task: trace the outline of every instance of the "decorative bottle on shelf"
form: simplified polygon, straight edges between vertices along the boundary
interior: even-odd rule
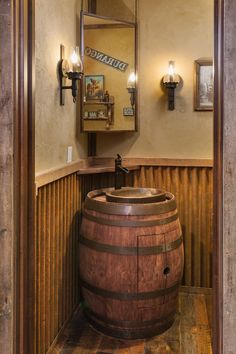
[[[109,102],[109,97],[110,99],[109,94],[108,89],[107,91],[106,89],[104,96],[104,102]]]

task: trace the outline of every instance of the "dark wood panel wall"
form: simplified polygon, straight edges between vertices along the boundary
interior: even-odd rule
[[[72,314],[74,309],[79,303],[79,286],[77,260],[77,248],[82,205],[86,195],[90,190],[114,186],[114,173],[106,173],[77,176],[76,172],[43,186],[38,189],[36,215],[37,222],[36,227],[36,242],[35,247],[36,251],[35,268],[36,279],[35,286],[36,299],[35,303],[36,309],[34,346],[36,354],[44,354],[52,344],[60,330]],[[138,170],[130,172],[126,177],[125,184],[130,186],[153,187],[161,187],[175,194],[183,231],[185,251],[185,265],[183,281],[183,285],[194,286],[211,287],[212,269],[212,201],[213,197],[212,184],[212,176],[213,172],[211,167],[191,167],[145,166]]]

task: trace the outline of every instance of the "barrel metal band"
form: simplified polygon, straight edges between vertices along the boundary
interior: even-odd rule
[[[82,287],[95,294],[103,297],[108,298],[119,300],[129,300],[127,301],[136,300],[141,300],[152,299],[166,295],[167,295],[175,291],[179,288],[180,284],[179,282],[176,283],[171,287],[163,289],[160,289],[148,292],[132,293],[122,293],[99,288],[88,283],[82,279],[80,279],[80,283]]]
[[[81,235],[79,240],[80,244],[81,244],[91,249],[95,250],[99,252],[114,254],[123,255],[141,255],[139,256],[146,255],[154,255],[172,251],[173,250],[177,249],[182,244],[183,240],[182,234],[179,238],[172,242],[167,244],[162,244],[157,246],[143,247],[131,247],[117,246],[106,244],[100,243],[86,238]]]
[[[174,322],[174,317],[170,320],[162,324],[158,324],[142,328],[132,329],[127,330],[127,328],[117,327],[111,326],[108,324],[102,324],[96,320],[88,316],[87,317],[89,322],[94,328],[103,333],[109,336],[116,337],[120,339],[145,339],[149,337],[153,337],[159,334],[161,334],[171,327]]]
[[[106,219],[101,217],[92,215],[88,213],[84,210],[83,212],[83,216],[87,219],[91,221],[95,222],[99,224],[112,226],[125,227],[149,227],[168,224],[178,219],[178,214],[177,212],[169,217],[161,219],[147,220],[126,220],[128,219],[114,220]]]
[[[164,321],[167,322],[173,319],[175,315],[175,311],[172,312],[160,318],[144,321],[139,320],[139,321],[135,320],[131,321],[123,320],[115,320],[104,317],[94,312],[90,309],[86,307],[85,312],[88,317],[92,317],[96,319],[109,325],[117,326],[122,327],[135,327],[135,328],[155,325]]]
[[[85,209],[92,210],[106,214],[113,215],[132,215],[136,216],[141,215],[156,215],[170,212],[176,210],[176,202],[174,196],[166,192],[167,199],[165,202],[145,204],[141,205],[137,204],[122,205],[118,203],[103,202],[99,200],[94,199],[95,196],[105,195],[105,192],[99,191],[95,191],[90,197],[91,191],[85,199]]]

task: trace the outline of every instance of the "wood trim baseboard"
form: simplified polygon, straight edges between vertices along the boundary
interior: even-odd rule
[[[72,163],[63,165],[59,167],[36,174],[35,182],[36,186],[36,190],[41,187],[76,172],[80,175],[102,173],[114,172],[114,158],[106,158],[92,157],[90,158],[76,161]],[[143,166],[153,166],[176,167],[200,167],[213,168],[213,160],[209,159],[179,159],[157,158],[124,158],[123,160],[124,166],[129,168],[131,170],[136,170]]]
[[[202,287],[186,286],[182,286],[180,287],[180,291],[181,293],[192,294],[198,294],[211,295],[212,297],[213,293],[213,289],[211,288]]]

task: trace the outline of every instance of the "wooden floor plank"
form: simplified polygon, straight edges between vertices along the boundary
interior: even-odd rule
[[[208,317],[209,327],[212,328],[212,321],[213,311],[213,307],[212,296],[210,295],[205,295],[205,299],[207,311]]]
[[[193,327],[196,326],[196,322],[195,309],[194,298],[199,295],[196,295],[184,293],[182,294],[181,292],[181,296],[179,298],[181,317],[181,326]]]
[[[197,353],[206,354],[212,354],[211,335],[211,331],[208,329],[200,327],[198,327],[197,330],[197,340],[196,338],[197,344]]]
[[[119,347],[119,343],[118,340],[114,339],[110,337],[104,336],[102,339],[98,349],[98,353],[106,353],[113,354],[118,347]]]
[[[174,325],[168,330],[161,335],[149,339],[134,341],[124,340],[108,337],[96,331],[89,326],[82,312],[76,312],[74,317],[59,339],[54,349],[53,354],[212,354],[211,339],[211,322],[212,296],[209,290],[200,292],[199,288],[194,290],[193,288],[188,292],[186,287],[179,295],[179,309],[176,315],[176,319]]]

